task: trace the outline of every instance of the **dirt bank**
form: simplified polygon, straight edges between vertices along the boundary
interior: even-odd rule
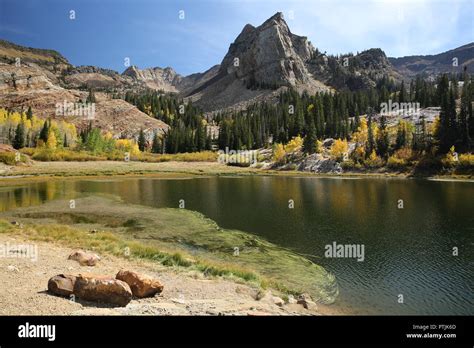
[[[29,258],[7,257],[0,257],[0,315],[220,315],[306,315],[329,314],[333,312],[330,307],[319,306],[317,310],[305,309],[299,304],[285,304],[281,307],[274,303],[268,295],[260,300],[256,300],[258,290],[250,286],[223,279],[209,279],[196,272],[183,272],[142,260],[128,260],[108,255],[102,255],[102,261],[95,267],[80,266],[77,262],[66,259],[72,250],[52,243],[37,242],[10,235],[0,235],[0,245],[37,244],[38,256],[37,261],[33,261]],[[88,272],[98,274],[114,275],[121,269],[128,269],[155,277],[165,285],[163,293],[152,298],[132,300],[126,307],[112,307],[95,303],[78,301],[74,302],[68,299],[50,295],[47,291],[47,281],[51,276],[62,273]]]

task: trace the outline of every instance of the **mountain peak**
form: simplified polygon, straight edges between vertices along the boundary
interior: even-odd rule
[[[276,12],[273,16],[266,20],[264,23],[271,21],[281,22],[285,22],[286,23],[284,19],[284,16],[282,12]]]
[[[289,29],[287,24],[285,20],[284,21],[284,16],[282,12],[278,12],[269,18],[258,27],[258,29],[262,30],[266,28],[276,26],[285,28],[288,32],[289,34]]]
[[[226,75],[233,74],[236,78],[241,79],[248,85],[280,87],[278,86],[293,86],[309,83],[309,75],[304,64],[311,58],[313,48],[308,42],[306,38],[292,34],[284,20],[282,12],[278,12],[256,28],[249,24],[244,27],[241,33],[231,45],[227,54],[221,64],[221,74]]]

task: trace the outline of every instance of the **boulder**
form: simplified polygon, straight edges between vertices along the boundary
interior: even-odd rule
[[[297,303],[302,305],[305,309],[311,309],[316,310],[317,308],[317,304],[313,301],[309,295],[304,293],[299,296],[297,300]]]
[[[123,281],[129,285],[134,296],[140,298],[153,296],[158,293],[162,292],[164,287],[159,281],[148,276],[136,273],[131,271],[121,270],[116,274],[116,279]]]
[[[275,296],[270,292],[272,291],[268,291],[262,294],[261,292],[258,296],[257,294],[257,300],[263,302],[276,305],[281,307],[282,306],[285,304],[284,300],[277,296]]]
[[[335,141],[333,138],[328,138],[324,140],[322,144],[324,148],[328,148],[327,149],[331,148]]]
[[[68,260],[73,260],[78,261],[80,265],[85,266],[95,266],[100,259],[101,259],[97,254],[89,253],[86,252],[82,250],[77,250],[75,251],[69,255]]]
[[[289,296],[288,294],[288,303],[291,304],[296,304],[297,302],[297,301],[294,297],[294,296],[290,294]]]
[[[132,292],[129,285],[123,281],[106,276],[102,276],[85,274],[79,274],[75,283],[73,293],[82,300],[93,301],[108,303],[119,306],[125,306],[132,300]]]
[[[329,158],[326,158],[320,154],[313,154],[308,156],[299,164],[297,168],[299,171],[303,171],[319,173],[334,173],[339,174],[343,172],[342,165],[338,162]]]
[[[76,276],[67,274],[59,274],[49,279],[48,284],[48,291],[51,293],[56,295],[69,297],[73,293],[74,287],[76,280]]]

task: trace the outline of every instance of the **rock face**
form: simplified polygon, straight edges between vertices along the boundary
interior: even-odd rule
[[[64,274],[59,274],[49,279],[48,284],[48,291],[56,295],[68,297],[73,294],[75,282],[76,282],[76,276],[72,275]]]
[[[77,250],[75,251],[69,255],[68,260],[74,260],[78,262],[82,266],[94,266],[100,261],[100,257],[97,255],[92,253],[88,253],[81,250]]]
[[[307,85],[307,87],[319,87],[323,91],[325,86],[316,82],[304,65],[311,59],[314,49],[305,37],[298,36],[291,33],[280,11],[256,28],[249,24],[244,27],[241,33],[231,45],[221,64],[220,74],[234,74],[236,78],[241,79],[251,86],[256,85],[272,87],[281,86],[287,86],[296,87],[300,85]]]
[[[183,76],[177,73],[170,67],[162,68],[156,67],[154,68],[140,69],[134,65],[126,69],[122,74],[123,77],[130,78],[141,83],[148,88],[161,91],[179,93],[183,96],[200,87],[208,81],[216,76],[219,71],[219,65],[215,65],[203,73],[197,73],[186,76]]]
[[[132,292],[128,284],[120,280],[105,276],[79,274],[76,280],[73,291],[74,295],[83,300],[107,303],[119,306],[125,306],[132,300]]]
[[[158,90],[162,90],[166,92],[178,92],[177,86],[180,82],[182,80],[182,76],[176,73],[172,68],[168,67],[163,69],[158,67],[145,69],[141,70],[135,66],[131,66],[124,71],[122,75],[131,77],[132,78],[144,82],[147,87],[153,89]]]
[[[281,87],[292,87],[300,91],[306,90],[310,92],[329,91],[330,87],[317,80],[307,68],[314,52],[314,48],[305,37],[295,35],[291,33],[281,13],[277,13],[258,27],[247,24],[240,34],[232,44],[222,62],[216,75],[198,88],[188,93],[189,98],[206,110],[212,110],[230,107],[244,108],[248,103],[264,99],[268,100],[276,97],[278,93],[274,93]]]
[[[159,281],[147,276],[136,273],[131,271],[121,270],[116,274],[116,279],[123,281],[129,285],[134,296],[139,298],[150,297],[154,296],[154,295],[163,291],[163,285]]]
[[[169,128],[167,124],[149,116],[130,104],[121,99],[112,99],[103,93],[95,93],[96,98],[95,113],[92,118],[81,116],[56,115],[56,104],[73,103],[79,103],[87,99],[88,92],[75,89],[69,89],[61,87],[56,80],[55,76],[47,70],[35,65],[22,65],[18,67],[13,64],[0,63],[0,107],[26,111],[29,106],[33,109],[34,114],[42,119],[51,118],[59,121],[63,119],[74,124],[77,128],[82,129],[88,126],[91,121],[93,126],[109,132],[115,137],[137,137],[141,128],[151,138],[155,132],[161,134]],[[113,77],[95,72],[78,72],[64,78],[70,81],[76,81],[78,85],[83,84],[108,82],[115,84],[121,79],[120,75]]]
[[[338,174],[343,172],[341,165],[337,161],[326,158],[319,154],[314,154],[306,157],[299,165],[297,169],[300,171],[305,171],[319,173],[333,173]]]

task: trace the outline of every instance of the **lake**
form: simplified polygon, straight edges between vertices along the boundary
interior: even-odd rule
[[[37,204],[54,199],[68,199],[93,194],[110,194],[119,196],[126,202],[157,207],[178,207],[182,203],[188,209],[201,212],[225,228],[236,229],[260,236],[276,244],[292,250],[323,266],[337,277],[340,294],[334,306],[355,314],[418,314],[427,315],[474,314],[474,182],[412,180],[408,179],[292,177],[274,176],[255,176],[250,177],[207,177],[179,179],[140,178],[100,179],[73,179],[42,181],[0,187],[0,211]],[[364,246],[363,262],[353,257],[325,258],[325,247],[334,243]]]

